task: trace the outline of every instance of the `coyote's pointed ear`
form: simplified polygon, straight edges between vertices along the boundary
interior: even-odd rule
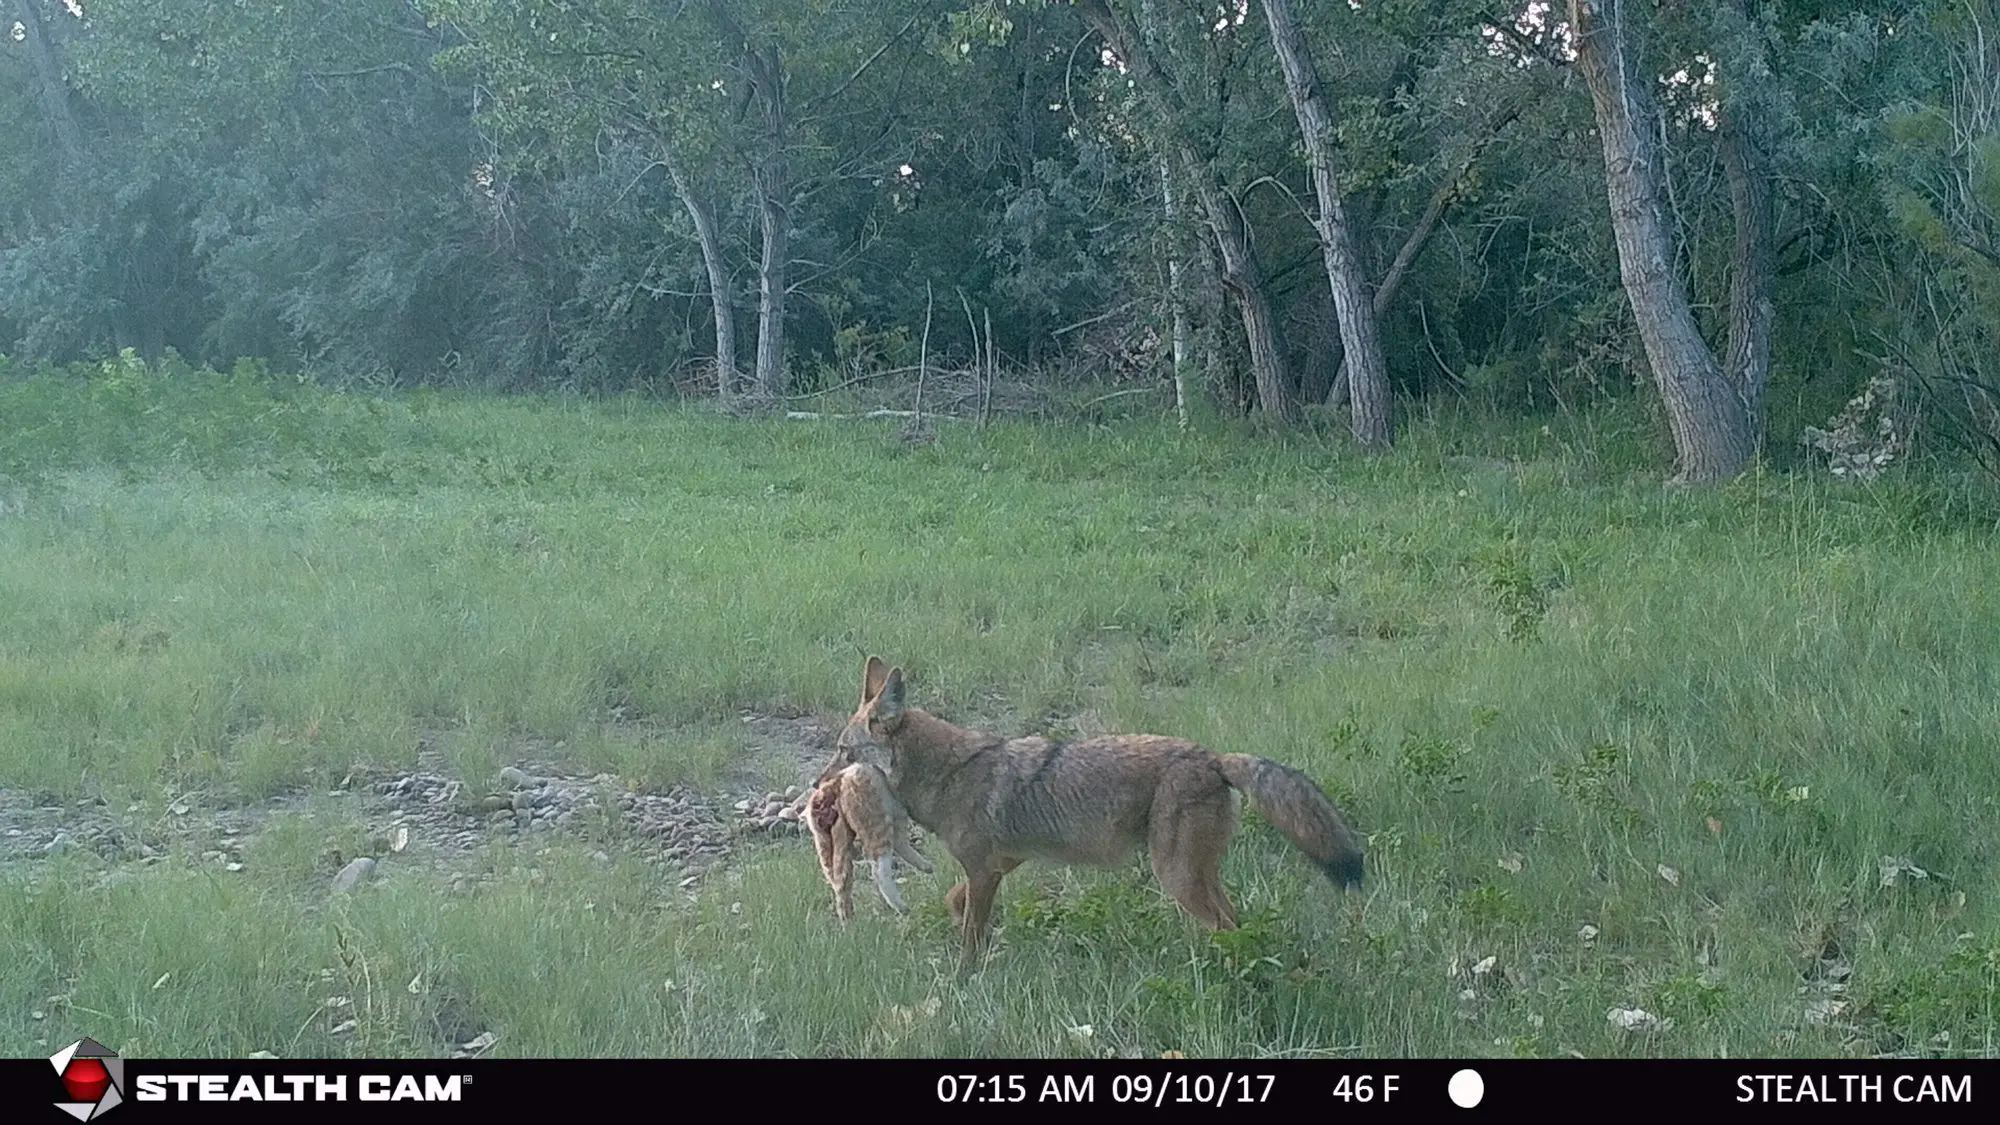
[[[867,660],[864,675],[864,683],[861,700],[864,704],[879,695],[889,674],[889,668],[879,657],[871,656]]]
[[[873,718],[889,729],[899,724],[904,715],[905,703],[904,678],[900,667],[889,671],[874,702]]]

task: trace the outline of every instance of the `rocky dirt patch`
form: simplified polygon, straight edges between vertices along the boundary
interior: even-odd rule
[[[148,857],[159,853],[158,847],[140,840],[102,800],[92,798],[69,803],[49,794],[32,794],[24,791],[0,789],[0,865],[38,860],[67,849],[82,848],[111,861]]]
[[[477,784],[457,777],[429,738],[422,741],[415,769],[352,773],[333,789],[322,793],[292,793],[254,806],[227,806],[199,792],[175,798],[162,815],[131,805],[121,813],[100,799],[64,801],[51,795],[0,789],[0,867],[29,865],[70,849],[86,849],[110,865],[155,862],[174,852],[237,871],[244,868],[243,846],[274,816],[312,810],[366,826],[373,856],[335,856],[342,872],[331,884],[345,891],[372,877],[375,863],[393,854],[398,865],[420,865],[448,874],[458,889],[480,879],[470,858],[494,842],[568,838],[596,844],[598,859],[633,853],[687,887],[749,843],[804,833],[797,812],[831,749],[833,728],[825,718],[744,714],[749,754],[715,792],[676,785],[660,791],[633,785],[610,773],[585,774],[542,757],[538,746],[521,745],[518,761]]]

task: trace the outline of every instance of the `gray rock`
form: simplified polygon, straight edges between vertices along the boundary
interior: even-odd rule
[[[360,857],[351,861],[338,873],[333,882],[333,892],[337,894],[348,892],[372,875],[376,867],[376,860],[366,857]]]

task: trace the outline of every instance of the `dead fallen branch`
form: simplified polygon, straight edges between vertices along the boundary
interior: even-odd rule
[[[1170,385],[1164,388],[1153,386],[1121,390],[1098,396],[1083,403],[1078,409],[1085,409],[1113,399],[1145,394],[1159,394],[1172,389]]]
[[[896,418],[911,418],[919,416],[915,410],[878,409],[859,414],[843,414],[806,411],[787,411],[785,417],[789,420],[870,420]],[[966,421],[970,420],[954,415],[925,412],[922,416],[928,419],[939,419],[955,421]]]

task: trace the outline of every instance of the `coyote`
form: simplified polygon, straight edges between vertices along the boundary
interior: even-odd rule
[[[934,872],[934,866],[910,844],[909,817],[894,795],[882,771],[872,764],[857,763],[823,774],[806,804],[805,817],[816,844],[823,875],[834,891],[836,914],[843,923],[851,919],[853,908],[851,881],[857,841],[863,853],[875,861],[874,880],[885,902],[900,915],[909,912],[895,881],[895,860],[898,855],[924,873]]]
[[[1142,734],[1107,735],[1060,743],[1040,736],[1011,739],[960,727],[905,703],[903,672],[871,656],[865,667],[861,702],[840,735],[826,777],[858,763],[886,762],[887,782],[912,819],[939,838],[965,871],[965,879],[948,890],[947,901],[962,936],[960,975],[971,973],[984,947],[996,893],[1003,877],[1027,859],[1107,867],[1123,864],[1142,844],[1149,850],[1153,873],[1167,892],[1209,930],[1235,929],[1236,915],[1220,881],[1219,864],[1236,827],[1240,792],[1336,884],[1348,889],[1363,882],[1363,850],[1333,803],[1305,774],[1281,764],[1246,754],[1216,754],[1189,740]]]

